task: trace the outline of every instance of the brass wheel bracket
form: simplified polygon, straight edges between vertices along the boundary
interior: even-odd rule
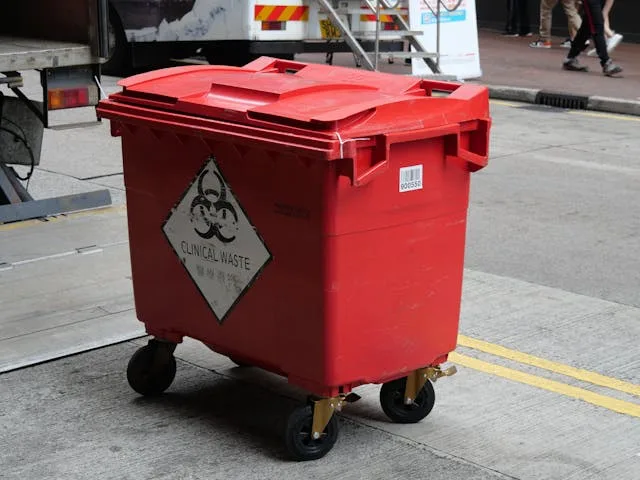
[[[454,375],[457,371],[456,367],[452,366],[444,370],[442,370],[440,366],[433,366],[419,369],[412,372],[407,377],[404,399],[405,405],[411,405],[415,400],[418,394],[422,389],[428,380],[429,381],[436,382],[438,378]]]
[[[318,400],[312,400],[313,408],[312,437],[315,440],[319,439],[335,413],[340,412],[346,403],[352,403],[360,399],[358,395],[354,393],[342,394],[336,397],[316,399]]]

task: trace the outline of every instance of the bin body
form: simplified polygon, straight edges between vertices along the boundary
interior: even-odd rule
[[[362,384],[393,380],[421,367],[440,364],[457,345],[470,174],[486,164],[489,132],[488,95],[484,87],[444,84],[382,74],[262,58],[242,68],[200,67],[159,71],[125,80],[123,92],[101,103],[98,114],[112,120],[112,133],[122,137],[134,293],[137,316],[152,336],[178,342],[189,335],[221,353],[286,376],[290,382],[320,396],[335,396]],[[447,98],[430,96],[433,87],[454,90]]]

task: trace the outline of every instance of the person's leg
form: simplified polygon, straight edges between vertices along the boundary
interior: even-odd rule
[[[567,17],[568,21],[568,27],[570,38],[573,39],[577,33],[581,25],[582,21],[580,16],[577,10],[575,0],[562,0],[562,6]]]
[[[597,53],[600,59],[601,65],[605,65],[609,60],[609,56],[607,52],[607,46],[604,31],[604,18],[602,10],[602,0],[583,0],[584,16],[584,23],[587,24],[589,32],[593,38]]]
[[[575,71],[585,71],[588,69],[578,63],[577,57],[586,47],[586,41],[589,36],[593,38],[603,71],[605,75],[612,76],[622,72],[622,68],[612,63],[608,55],[606,42],[604,32],[604,20],[602,12],[602,4],[601,0],[583,0],[584,15],[581,26],[573,41],[569,54],[563,63],[563,69]]]
[[[519,29],[518,33],[522,36],[526,36],[531,34],[528,6],[528,0],[518,0],[519,18]]]
[[[532,47],[545,48],[550,48],[551,46],[552,9],[556,6],[558,0],[541,0],[540,9],[540,36],[539,41],[531,44]]]
[[[588,22],[583,18],[581,25],[571,43],[571,47],[569,52],[567,56],[568,59],[575,59],[585,48],[586,42],[591,35],[590,27]]]
[[[587,40],[591,35],[588,22],[583,18],[582,24],[571,43],[571,46],[568,54],[566,58],[563,62],[563,67],[565,70],[586,72],[588,68],[580,64],[577,59],[578,55],[585,49]]]
[[[516,28],[515,7],[515,2],[518,0],[506,0],[506,13],[507,17],[506,22],[504,34],[506,35],[517,34]]]

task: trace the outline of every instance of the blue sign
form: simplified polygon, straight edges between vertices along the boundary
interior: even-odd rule
[[[466,10],[458,10],[451,12],[445,11],[440,12],[440,23],[447,23],[465,21],[466,19]],[[421,24],[426,25],[433,24],[437,23],[435,15],[431,12],[424,12],[422,15]]]

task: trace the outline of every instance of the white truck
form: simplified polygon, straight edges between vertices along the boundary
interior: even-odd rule
[[[259,56],[264,55],[291,59],[297,53],[351,51],[360,47],[362,52],[374,52],[376,43],[380,52],[395,52],[395,56],[402,56],[406,40],[413,45],[418,41],[411,37],[406,21],[408,0],[381,0],[380,32],[376,41],[376,16],[373,12],[377,5],[377,0],[110,0],[109,20],[110,24],[111,55],[104,67],[106,73],[121,73],[136,67],[161,64],[171,58],[203,56],[212,64],[242,65]],[[352,33],[352,39],[345,35],[345,29]],[[414,57],[425,56],[415,52]]]
[[[111,202],[108,190],[41,200],[33,199],[22,182],[27,182],[39,160],[44,128],[50,127],[50,113],[62,109],[95,106],[99,100],[100,65],[108,56],[108,0],[7,0],[0,5],[0,224],[105,205]],[[26,71],[39,71],[42,92],[41,101],[23,93]],[[11,165],[26,165],[30,167],[26,177],[21,177]]]

